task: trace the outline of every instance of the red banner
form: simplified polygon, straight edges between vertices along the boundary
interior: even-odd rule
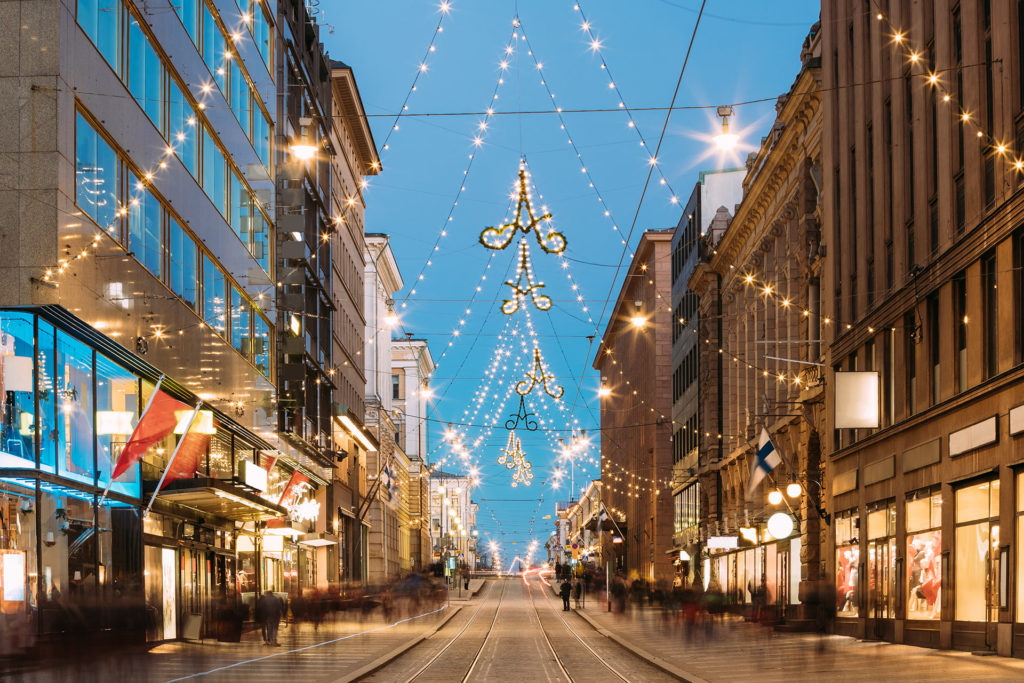
[[[210,434],[204,434],[193,431],[189,431],[181,440],[172,461],[169,465],[162,484],[161,489],[169,482],[178,479],[192,478],[198,470],[211,438]]]
[[[282,494],[278,504],[283,507],[288,508],[294,503],[296,498],[300,494],[304,484],[308,484],[310,479],[297,470],[293,473]]]

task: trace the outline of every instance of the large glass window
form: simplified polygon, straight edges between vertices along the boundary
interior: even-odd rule
[[[253,323],[254,331],[252,349],[252,355],[251,359],[261,373],[266,377],[270,377],[271,340],[270,335],[270,324],[262,314],[255,313]]]
[[[230,185],[229,196],[229,217],[231,225],[239,238],[246,247],[251,249],[250,244],[252,205],[251,196],[248,189],[244,184],[238,174],[233,169],[229,174]]]
[[[202,0],[174,0],[172,4],[180,19],[186,31],[198,48],[199,40],[198,30],[199,26],[199,5]]]
[[[202,21],[202,56],[206,64],[225,97],[228,95],[227,81],[228,77],[225,58],[226,50],[226,41],[212,13],[207,4],[203,2],[201,7]]]
[[[998,618],[998,584],[999,526],[997,522],[999,497],[999,480],[991,480],[956,490],[955,571],[955,592],[954,619],[958,621],[992,621]]]
[[[141,180],[129,172],[129,193],[132,198],[129,203],[128,221],[129,247],[137,259],[153,274],[160,278],[162,270],[161,266],[162,246],[161,224],[162,208],[160,201],[149,191]]]
[[[925,491],[912,494],[906,502],[907,560],[907,619],[936,620],[940,619],[942,566],[941,522],[942,500],[939,491]]]
[[[114,237],[118,237],[117,226],[118,158],[114,150],[82,114],[78,112],[76,120],[76,204],[104,230]]]
[[[37,322],[37,335],[36,376],[38,395],[38,409],[40,453],[40,469],[47,472],[54,473],[56,463],[57,431],[58,420],[55,375],[55,331],[54,327],[40,318]]]
[[[80,26],[106,60],[115,71],[119,72],[119,59],[118,40],[120,33],[121,4],[120,0],[78,0],[77,7],[77,19]]]
[[[180,297],[189,306],[195,310],[198,300],[197,294],[198,286],[198,249],[192,238],[172,216],[169,220],[169,235],[168,246],[170,266],[168,279],[171,290]]]
[[[136,16],[130,13],[128,44],[128,83],[129,89],[139,105],[144,110],[158,130],[163,130],[163,87],[164,69],[160,58],[142,29]]]
[[[874,618],[894,618],[895,574],[895,526],[896,512],[895,505],[890,502],[872,506],[867,516],[868,558],[870,609]]]
[[[231,337],[233,347],[240,353],[248,358],[251,354],[250,331],[250,319],[252,315],[251,306],[238,289],[232,286],[231,291]]]
[[[56,337],[56,380],[58,407],[57,441],[58,473],[65,477],[89,484],[94,484],[93,409],[95,404],[93,398],[93,353],[90,348],[63,332],[58,331]]]
[[[176,82],[172,80],[169,85],[168,117],[165,137],[183,164],[194,177],[198,178],[198,127],[195,112]]]
[[[836,543],[836,562],[837,616],[854,617],[858,616],[859,589],[860,585],[859,572],[859,515],[854,510],[836,515],[835,523]]]
[[[262,3],[257,0],[249,0],[249,13],[252,18],[252,22],[251,26],[254,42],[269,71],[272,67],[271,56],[271,32],[267,15]]]
[[[221,214],[225,214],[227,172],[226,161],[220,149],[215,142],[208,129],[204,128],[202,153],[203,157],[203,189]]]
[[[675,517],[674,532],[678,533],[696,527],[699,523],[699,498],[700,492],[699,483],[694,483],[676,494],[674,498],[675,508]]]
[[[252,228],[253,240],[251,249],[255,259],[266,272],[270,274],[270,253],[269,230],[269,222],[266,218],[261,210],[254,203],[252,211]]]
[[[1024,624],[1024,471],[1016,473],[1016,533],[1017,537],[1016,570],[1016,621]]]
[[[103,486],[110,482],[110,475],[137,421],[139,383],[135,376],[101,355],[97,354],[96,361],[96,418],[98,485]],[[139,469],[137,465],[124,472],[111,486],[111,490],[135,497],[141,495]]]
[[[203,255],[203,318],[209,326],[221,334],[225,334],[226,328],[226,278],[217,266],[208,256]]]
[[[268,169],[270,167],[271,129],[271,122],[259,107],[254,107],[253,128],[253,142],[254,148],[259,158]]]
[[[247,138],[251,138],[251,121],[252,99],[248,82],[243,75],[241,68],[236,60],[232,59],[230,63],[230,86],[231,90],[230,99],[231,108],[238,122],[245,133]]]
[[[0,431],[0,467],[35,467],[35,416],[33,382],[34,360],[34,320],[31,314],[6,311],[0,314],[0,397],[3,401],[2,424]]]

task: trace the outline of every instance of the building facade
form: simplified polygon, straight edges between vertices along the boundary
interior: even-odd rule
[[[830,259],[823,275],[825,313],[833,321],[826,386],[833,386],[839,371],[870,371],[879,379],[877,427],[830,429],[825,435],[829,453],[828,506],[835,518],[824,558],[839,592],[838,632],[922,645],[1024,655],[1023,481],[1018,467],[1024,450],[1021,382],[1024,377],[1022,179],[1014,163],[1021,155],[1023,9],[1016,3],[942,0],[932,3],[882,2],[881,20],[844,2],[828,1],[822,5],[824,98],[823,175],[832,182],[824,197],[824,243]],[[836,424],[841,396],[829,392],[829,424]]]
[[[602,376],[602,386],[611,391],[601,401],[601,475],[603,499],[624,537],[610,531],[602,537],[602,557],[626,577],[651,581],[673,578],[673,559],[666,553],[673,548],[673,502],[667,485],[673,466],[670,416],[672,407],[671,373],[658,370],[671,368],[672,309],[669,298],[671,287],[671,243],[673,230],[647,230],[641,238],[605,330],[593,366]]]
[[[392,398],[400,447],[404,450],[410,464],[407,489],[404,494],[408,502],[409,512],[410,556],[413,568],[422,569],[430,565],[432,552],[429,525],[429,492],[427,408],[430,397],[429,380],[434,370],[434,363],[426,340],[415,339],[408,335],[407,340],[392,340]]]
[[[473,480],[469,477],[435,470],[430,473],[430,531],[434,562],[446,562],[453,557],[459,566],[467,566],[472,572],[476,567],[477,530],[476,525],[477,504],[472,501]]]
[[[700,560],[703,584],[716,586],[740,603],[750,603],[760,590],[779,615],[799,619],[801,597],[821,576],[819,551],[823,516],[819,506],[822,481],[820,443],[824,422],[819,319],[820,223],[820,36],[816,25],[805,40],[801,53],[802,68],[788,93],[777,100],[777,118],[758,150],[748,156],[742,201],[731,218],[723,214],[702,240],[702,261],[690,278],[690,286],[699,296],[699,369],[700,407],[698,453],[699,495],[688,505],[696,507],[700,522]],[[752,489],[750,485],[762,429],[768,433],[785,461]],[[793,530],[775,537],[767,521],[778,512],[789,519]]]
[[[698,449],[700,442],[700,396],[698,380],[700,375],[699,296],[689,288],[689,281],[700,258],[702,237],[710,230],[713,224],[721,230],[727,225],[736,206],[742,198],[742,183],[745,169],[727,169],[719,172],[703,172],[684,208],[682,216],[673,233],[671,273],[672,279],[672,436],[673,466],[671,474],[673,505],[673,546],[669,551],[679,560],[676,564],[679,583],[688,585],[697,579],[700,553],[699,513],[701,493],[698,477]]]

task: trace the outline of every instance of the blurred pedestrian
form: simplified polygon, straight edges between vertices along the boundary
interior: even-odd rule
[[[563,579],[562,583],[561,583],[559,592],[563,602],[563,611],[570,611],[570,598],[572,587],[567,579]]]
[[[259,600],[257,604],[257,616],[261,624],[263,640],[265,645],[280,645],[277,641],[277,634],[280,619],[284,610],[284,602],[268,589]]]
[[[575,609],[580,609],[580,603],[582,591],[582,580],[576,580],[573,591],[573,595],[575,603]]]

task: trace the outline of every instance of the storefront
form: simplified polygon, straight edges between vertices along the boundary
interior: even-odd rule
[[[141,461],[110,482],[111,473],[153,389],[160,372],[106,337],[74,320],[62,309],[0,310],[0,390],[4,400],[0,441],[0,632],[19,649],[29,648],[40,639],[53,643],[98,631],[120,643],[212,634],[217,609],[235,603],[235,524],[282,515],[282,508],[263,500],[239,473],[266,445],[221,413],[204,407],[211,442],[191,478],[172,481],[154,498],[155,485],[184,429],[149,450]],[[168,380],[161,388],[190,405],[198,399]]]
[[[779,539],[773,538],[764,526],[742,528],[739,537],[714,537],[708,540],[709,550],[703,564],[703,580],[705,590],[721,590],[730,603],[740,605],[762,604],[770,608],[776,617],[785,618],[799,602],[800,564],[801,539],[798,534]],[[731,545],[735,548],[722,547]]]

